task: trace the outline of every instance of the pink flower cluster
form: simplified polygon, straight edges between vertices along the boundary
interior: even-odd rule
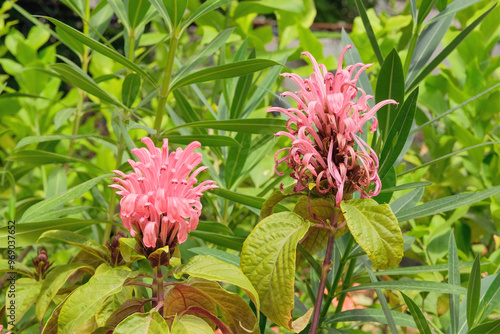
[[[148,148],[137,148],[130,151],[139,158],[139,162],[129,160],[129,164],[133,167],[134,172],[126,174],[118,170],[113,171],[119,176],[112,179],[120,184],[109,185],[118,190],[117,194],[122,196],[120,216],[124,226],[134,237],[140,230],[143,236],[143,244],[147,247],[156,247],[159,240],[162,246],[174,244],[176,236],[179,244],[186,241],[188,233],[197,227],[202,208],[200,198],[205,190],[217,188],[214,181],[207,180],[196,186],[197,181],[196,176],[209,167],[199,167],[193,173],[193,169],[201,163],[202,155],[193,151],[202,145],[196,141],[191,143],[183,150],[179,148],[175,151],[169,154],[168,149],[168,140],[164,139],[162,149],[156,148],[153,142],[147,136],[141,139]]]
[[[348,45],[343,50],[338,61],[338,67],[335,74],[328,72],[323,64],[318,64],[312,55],[307,52],[303,52],[312,62],[314,70],[309,79],[303,79],[296,74],[286,73],[281,75],[295,81],[300,89],[297,93],[286,92],[281,95],[292,97],[297,103],[297,108],[286,109],[276,107],[268,108],[268,112],[280,112],[288,116],[287,131],[279,131],[275,136],[286,136],[292,140],[292,146],[280,150],[275,154],[276,172],[281,175],[276,168],[284,161],[293,171],[290,175],[297,181],[294,191],[301,191],[308,188],[310,182],[314,182],[317,191],[321,194],[334,194],[336,201],[336,206],[340,205],[344,195],[358,190],[363,197],[372,197],[380,192],[381,182],[377,173],[379,165],[377,155],[358,135],[367,121],[372,120],[371,129],[372,134],[376,129],[378,124],[375,114],[380,108],[388,104],[398,104],[393,100],[384,100],[370,109],[366,101],[373,98],[355,85],[360,74],[370,66],[360,63],[342,68],[344,54],[352,45]],[[375,185],[374,190],[368,190],[372,181]],[[278,155],[285,151],[287,155],[279,159]],[[361,95],[354,101],[359,91]],[[357,144],[358,152],[353,145]]]

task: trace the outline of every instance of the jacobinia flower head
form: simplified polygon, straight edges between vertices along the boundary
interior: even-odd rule
[[[168,149],[168,140],[164,139],[162,150],[156,147],[150,138],[145,137],[141,140],[148,148],[135,148],[130,151],[139,158],[139,162],[132,160],[128,161],[135,171],[127,174],[117,170],[113,171],[119,176],[112,179],[118,183],[109,186],[118,190],[117,194],[122,196],[120,203],[121,207],[120,214],[123,224],[133,237],[138,232],[142,233],[142,241],[145,247],[155,247],[175,244],[176,238],[179,244],[186,241],[188,233],[197,228],[202,207],[200,199],[205,190],[216,188],[215,182],[210,180],[205,181],[196,186],[197,181],[196,176],[209,167],[202,166],[193,171],[202,161],[202,154],[193,151],[202,145],[196,141],[191,143],[183,150],[179,148],[169,154]]]
[[[356,87],[356,83],[361,73],[373,64],[366,65],[359,63],[342,68],[344,54],[353,45],[347,45],[341,53],[335,74],[328,72],[324,64],[318,64],[310,53],[303,52],[312,62],[314,71],[308,79],[303,79],[296,74],[286,73],[281,75],[290,78],[299,86],[300,90],[294,93],[286,92],[281,95],[292,97],[297,103],[297,108],[286,109],[275,107],[269,108],[267,112],[280,112],[288,116],[287,131],[279,131],[275,136],[286,136],[292,140],[292,146],[279,150],[275,156],[277,174],[284,175],[277,170],[278,165],[284,162],[294,171],[289,175],[298,181],[293,191],[301,191],[308,188],[310,183],[314,183],[318,193],[324,195],[331,194],[335,196],[336,206],[340,205],[344,195],[359,191],[364,198],[378,195],[382,186],[378,173],[379,162],[376,154],[358,135],[362,130],[364,124],[371,120],[371,133],[375,131],[378,124],[375,114],[380,108],[388,104],[398,104],[393,100],[384,100],[370,109],[366,101],[373,98],[365,93],[361,88]],[[278,158],[281,152],[287,152],[286,156]],[[375,189],[369,190],[372,181]]]

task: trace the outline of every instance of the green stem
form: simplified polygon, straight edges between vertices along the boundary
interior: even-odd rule
[[[341,260],[333,282],[328,292],[328,294],[325,300],[325,306],[322,311],[320,318],[324,318],[326,315],[333,299],[342,274],[343,272],[351,249],[354,244],[354,238],[351,236],[346,247],[344,254]]]
[[[357,258],[350,259],[350,263],[345,277],[343,281],[342,288],[342,290],[349,288],[351,279],[355,268],[356,266],[356,262]],[[335,313],[338,313],[342,311],[343,304],[345,299],[347,295],[347,293],[342,293],[338,299],[338,304]]]
[[[129,60],[134,61],[135,55],[135,32],[133,28],[132,28],[129,33],[129,52],[128,56]]]
[[[409,48],[405,61],[404,66],[404,70],[405,76],[407,76],[412,56],[413,56],[414,51],[416,44],[421,28],[421,24],[417,24],[417,25],[411,39]]]
[[[176,28],[172,29],[169,46],[169,49],[166,66],[164,73],[163,81],[158,101],[158,105],[154,124],[154,128],[156,131],[156,140],[158,141],[160,137],[160,130],[162,122],[163,115],[165,111],[166,103],[168,96],[170,92],[170,84],[175,56],[176,49],[178,40],[178,36],[176,34]]]

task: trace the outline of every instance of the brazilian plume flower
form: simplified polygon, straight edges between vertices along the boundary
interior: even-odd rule
[[[356,87],[356,83],[361,73],[373,64],[364,65],[360,63],[342,68],[344,54],[352,45],[347,45],[341,53],[335,74],[328,72],[324,64],[318,64],[310,53],[302,52],[311,60],[314,70],[309,79],[303,79],[296,74],[286,73],[281,75],[290,78],[299,86],[300,90],[294,93],[286,92],[281,95],[292,97],[297,103],[297,108],[286,108],[270,107],[267,112],[280,112],[289,117],[285,131],[278,132],[275,136],[286,136],[292,140],[292,146],[279,150],[275,156],[277,174],[282,175],[277,168],[283,161],[293,172],[289,175],[298,181],[293,191],[301,191],[308,188],[310,183],[314,183],[318,193],[324,195],[331,194],[335,196],[336,206],[340,205],[344,195],[359,191],[363,198],[375,196],[380,193],[381,183],[378,173],[379,162],[376,153],[357,135],[362,132],[363,125],[372,119],[371,132],[375,131],[378,124],[375,114],[380,108],[388,104],[398,104],[393,100],[383,100],[370,109],[366,101],[374,97],[368,95],[360,88]],[[278,158],[281,152],[288,152],[284,157]],[[373,181],[374,189],[369,189]]]
[[[179,148],[169,154],[168,149],[168,140],[164,139],[162,150],[156,147],[150,138],[144,137],[142,141],[148,148],[134,148],[131,152],[139,158],[139,162],[132,160],[127,161],[135,171],[127,174],[118,170],[112,171],[122,178],[117,177],[111,178],[117,183],[109,186],[118,190],[117,194],[122,196],[120,203],[121,207],[120,214],[123,224],[133,237],[139,232],[142,233],[142,241],[145,247],[155,247],[175,244],[176,238],[179,244],[186,241],[188,233],[197,228],[202,207],[200,199],[205,190],[217,188],[214,181],[207,180],[195,186],[197,182],[196,176],[209,167],[202,166],[192,171],[202,162],[202,154],[194,151],[202,145],[196,141],[191,143],[183,150]]]

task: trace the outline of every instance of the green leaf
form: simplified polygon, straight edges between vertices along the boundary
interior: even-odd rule
[[[381,276],[385,275],[389,276],[396,275],[417,275],[423,273],[428,273],[444,271],[448,271],[448,263],[443,263],[445,264],[432,265],[416,266],[410,267],[394,268],[386,270],[383,270],[375,272],[376,276]],[[459,262],[459,269],[467,269],[472,267],[473,263],[472,261],[468,262]]]
[[[155,310],[151,310],[151,313],[135,313],[129,316],[124,320],[114,329],[113,334],[128,334],[132,333],[137,334],[152,334],[163,333],[167,334],[171,332],[164,318]]]
[[[408,210],[415,207],[422,197],[424,192],[424,188],[422,187],[414,190],[404,195],[396,200],[390,204],[391,208],[396,215],[400,210],[404,210],[404,209]]]
[[[203,247],[192,247],[194,248],[189,248],[189,251],[198,255],[209,255],[214,257],[220,260],[233,265],[237,267],[239,267],[240,259],[240,257],[234,254],[228,252],[213,248]]]
[[[40,293],[37,298],[36,303],[36,316],[40,323],[41,322],[50,304],[57,293],[71,275],[79,270],[84,270],[93,274],[95,269],[89,265],[78,263],[72,263],[56,267],[49,272],[49,273],[43,281]]]
[[[65,32],[65,31],[58,27],[57,26],[55,30],[58,36],[59,40],[60,40],[74,52],[79,56],[81,57],[84,53],[84,47],[80,42],[76,40],[70,35]]]
[[[251,119],[225,120],[209,121],[203,121],[184,124],[168,130],[164,133],[167,134],[176,131],[179,129],[187,127],[194,128],[209,128],[218,130],[231,131],[243,133],[268,134],[273,134],[284,129],[286,125],[286,121],[281,119],[273,118],[253,118]]]
[[[361,18],[367,35],[373,50],[377,58],[378,62],[382,64],[384,60],[374,32],[371,25],[365,8],[362,1],[360,0],[355,0],[355,3]]]
[[[437,1],[438,0],[423,0],[418,11],[418,13],[417,24],[421,24],[430,12],[431,10],[434,6]]]
[[[27,276],[31,278],[35,276],[35,271],[27,266],[21,262],[14,262],[13,268],[7,259],[0,259],[0,272],[4,273],[13,272]]]
[[[481,283],[480,260],[480,255],[478,254],[475,259],[472,268],[470,275],[467,292],[467,322],[468,328],[473,328],[474,323],[478,310],[480,298]]]
[[[245,241],[242,249],[240,266],[243,272],[250,280],[260,296],[262,312],[273,322],[290,330],[299,331],[303,329],[306,324],[298,324],[293,322],[292,314],[294,303],[294,280],[297,243],[301,240],[309,228],[309,224],[298,215],[290,212],[282,212],[270,216],[260,221]],[[305,315],[306,323],[311,313]],[[299,320],[303,322],[304,318]]]
[[[484,18],[495,8],[496,4],[489,9],[485,12],[472,23],[463,30],[461,31],[459,35],[434,58],[411,83],[407,87],[406,91],[411,91],[425,78],[456,48],[468,35],[469,33],[473,31],[475,27],[481,23]]]
[[[377,82],[375,95],[377,103],[387,99],[392,99],[401,104],[403,103],[404,97],[404,80],[403,67],[397,51],[393,49],[383,62]],[[381,138],[383,138],[384,142],[389,139],[389,132],[394,123],[395,120],[400,112],[396,110],[396,105],[390,104],[379,109],[376,114],[379,122],[379,127],[381,131]]]
[[[170,18],[170,21],[173,27],[177,27],[181,21],[187,6],[187,0],[169,0],[165,1],[165,0],[163,2]]]
[[[134,29],[140,25],[142,21],[145,17],[151,5],[148,0],[135,0],[128,2],[128,19],[130,27]]]
[[[93,79],[84,72],[66,64],[59,63],[48,66],[60,75],[62,80],[79,88],[87,92],[88,93],[97,97],[104,101],[117,106],[126,109],[126,107],[100,87],[93,80]]]
[[[150,3],[155,7],[158,12],[162,17],[168,28],[168,31],[172,31],[172,27],[171,20],[167,11],[165,5],[164,1],[160,0],[149,0]],[[116,0],[114,1],[119,1],[117,0]]]
[[[200,317],[188,314],[184,314],[180,319],[176,314],[175,316],[171,331],[176,334],[211,334],[215,332],[213,330],[207,322],[200,318]]]
[[[5,160],[9,161],[18,162],[22,162],[27,164],[38,165],[50,164],[65,163],[82,163],[88,165],[93,166],[89,161],[67,156],[45,151],[35,150],[24,150],[12,154]]]
[[[468,334],[494,334],[500,332],[500,320],[496,320],[494,321],[488,322],[470,329],[467,333]]]
[[[64,304],[59,315],[58,326],[58,332],[63,333],[72,333],[82,325],[85,321],[93,316],[99,309],[104,301],[110,296],[121,291],[124,282],[131,274],[130,269],[125,267],[117,267],[113,268],[103,264],[97,268],[94,276],[85,284],[81,286],[71,294]]]
[[[370,323],[371,322],[386,324],[388,323],[385,315],[382,309],[357,309],[355,310],[350,310],[341,312],[325,320],[325,324],[344,322],[361,321]],[[400,312],[394,311],[390,311],[397,325],[404,327],[408,327],[417,328],[417,327],[411,316]]]
[[[460,287],[460,275],[458,263],[459,263],[458,254],[455,238],[453,231],[450,234],[449,240],[448,255],[448,283],[455,286]],[[450,294],[450,314],[451,322],[450,326],[451,330],[451,334],[455,334],[458,333],[459,322],[460,316],[460,294]]]
[[[62,168],[55,168],[51,173],[48,178],[47,183],[46,194],[46,198],[50,198],[60,194],[67,190],[67,175],[66,171]]]
[[[478,192],[454,195],[425,203],[416,207],[402,210],[397,213],[396,216],[399,222],[403,222],[409,220],[429,216],[448,211],[464,206],[470,205],[494,195],[500,192],[500,186],[497,186]]]
[[[419,182],[412,182],[392,187],[383,189],[382,188],[381,193],[390,192],[394,192],[409,189],[423,187],[430,185],[434,184],[433,183],[428,181],[423,181]]]
[[[12,320],[15,324],[19,323],[25,314],[33,305],[41,289],[42,283],[34,280],[30,278],[20,278],[15,280],[15,293],[7,293],[7,288],[5,291],[5,305],[10,305],[14,304],[15,308],[14,319],[9,318],[9,325]],[[9,328],[13,328],[10,325]]]
[[[453,285],[446,283],[442,283],[430,281],[402,280],[398,281],[384,281],[368,283],[365,283],[346,289],[339,293],[364,290],[371,289],[376,289],[397,290],[402,291],[406,290],[421,291],[436,292],[452,294],[454,293],[463,295],[467,293],[466,289],[462,287]]]
[[[209,0],[205,2],[199,7],[196,10],[189,18],[182,23],[181,28],[181,32],[189,26],[195,21],[206,14],[222,6],[231,2],[233,1],[231,0]]]
[[[179,69],[175,74],[173,78],[176,79],[180,79],[191,73],[192,71],[206,59],[215,53],[219,48],[223,46],[234,30],[234,28],[229,28],[224,30],[217,34],[217,36],[200,51],[195,53],[193,56],[186,61],[186,65]]]
[[[201,70],[187,75],[181,78],[174,79],[171,84],[171,90],[174,90],[180,87],[196,83],[228,78],[243,76],[269,67],[278,65],[282,66],[282,65],[274,61],[266,59],[249,59],[212,67]]]
[[[288,194],[280,190],[276,190],[261,206],[262,207],[256,207],[261,209],[259,220],[261,220],[273,214],[274,209],[278,204],[279,206],[279,202],[288,197],[293,196],[297,196],[297,194],[293,193]],[[279,209],[275,210],[278,212],[286,211],[290,211],[285,207],[283,206],[280,211]]]
[[[212,256],[206,255],[204,256],[196,256],[190,259],[190,260],[187,264],[176,269],[177,273],[187,274],[192,277],[202,278],[211,281],[220,281],[235,285],[239,287],[245,291],[256,306],[258,311],[260,308],[260,303],[258,294],[251,282],[238,267],[232,265],[217,259]]]
[[[30,136],[22,138],[16,145],[15,150],[28,145],[36,143],[51,141],[67,140],[85,138],[83,139],[88,139],[97,138],[106,141],[115,145],[115,141],[109,138],[110,137],[91,135],[47,135],[45,136]]]
[[[225,178],[226,186],[229,190],[234,186],[236,181],[240,175],[245,165],[246,160],[250,151],[251,145],[251,135],[247,134],[239,133],[235,138],[238,143],[240,143],[240,147],[231,147],[229,150],[226,162],[225,171]]]
[[[56,229],[74,231],[88,227],[93,224],[104,223],[110,223],[106,221],[67,218],[61,219],[46,221],[29,222],[18,223],[16,227],[16,247],[26,247],[35,244],[38,239],[44,232]],[[5,227],[0,228],[0,248],[7,244],[9,234],[6,226]]]
[[[48,211],[53,209],[61,205],[82,195],[102,181],[104,179],[110,178],[114,174],[105,174],[92,179],[88,181],[82,183],[76,186],[57,196],[47,199],[36,204],[27,209],[24,213],[19,222],[25,223],[29,222],[37,216]]]
[[[93,50],[121,64],[131,70],[134,71],[150,82],[155,88],[157,87],[156,82],[153,78],[136,64],[128,59],[117,52],[102,44],[88,37],[84,34],[77,30],[55,19],[48,17],[44,17],[48,20],[80,42],[89,47]]]
[[[452,15],[456,14],[456,13],[473,5],[480,2],[482,0],[456,0],[447,5],[448,6],[437,15],[429,21],[425,23],[428,24],[428,25],[441,20],[446,17]]]
[[[216,188],[211,191],[216,195],[247,206],[259,209],[263,209],[263,205],[264,205],[266,201],[264,198],[256,197],[248,195],[244,195],[240,193],[231,191],[224,189],[220,188]],[[277,212],[290,211],[289,209],[279,203],[275,205],[275,209]]]
[[[379,205],[374,199],[353,199],[346,202],[342,202],[341,206],[350,231],[356,241],[367,254],[375,266],[380,269],[385,269],[399,264],[403,255],[403,248],[404,244],[402,234],[395,216],[388,204]]]
[[[379,170],[379,176],[382,180],[387,174],[396,161],[404,147],[408,137],[415,116],[418,93],[418,87],[408,96],[392,124],[385,143],[383,147],[382,152],[380,155],[382,157],[381,166]]]
[[[242,146],[233,138],[228,136],[214,135],[169,135],[168,137],[169,143],[184,144],[188,144],[194,141],[198,141],[204,146],[208,146],[217,147],[221,146],[238,147]]]
[[[201,239],[212,243],[216,245],[222,246],[234,250],[241,251],[245,238],[235,236],[227,235],[223,235],[216,233],[196,230],[191,232],[190,231],[190,235],[197,237]]]
[[[488,315],[497,307],[500,302],[500,276],[498,273],[494,280],[489,287],[481,301],[477,312],[476,323],[480,323],[485,320]]]
[[[126,77],[122,85],[122,100],[125,105],[130,108],[134,102],[140,90],[141,84],[141,79],[139,75],[134,73],[129,73]],[[141,1],[147,1],[145,0],[138,0]],[[129,3],[135,2],[134,0]]]
[[[416,303],[409,297],[405,294],[401,292],[406,304],[407,305],[414,320],[420,333],[423,334],[432,334],[432,333],[426,319],[424,315]]]
[[[86,237],[76,233],[70,231],[58,230],[53,230],[45,232],[41,235],[37,243],[48,242],[48,240],[43,239],[50,239],[50,242],[57,241],[69,244],[75,246],[84,250],[88,253],[92,254],[105,262],[109,261],[109,251],[106,247],[101,245]]]

